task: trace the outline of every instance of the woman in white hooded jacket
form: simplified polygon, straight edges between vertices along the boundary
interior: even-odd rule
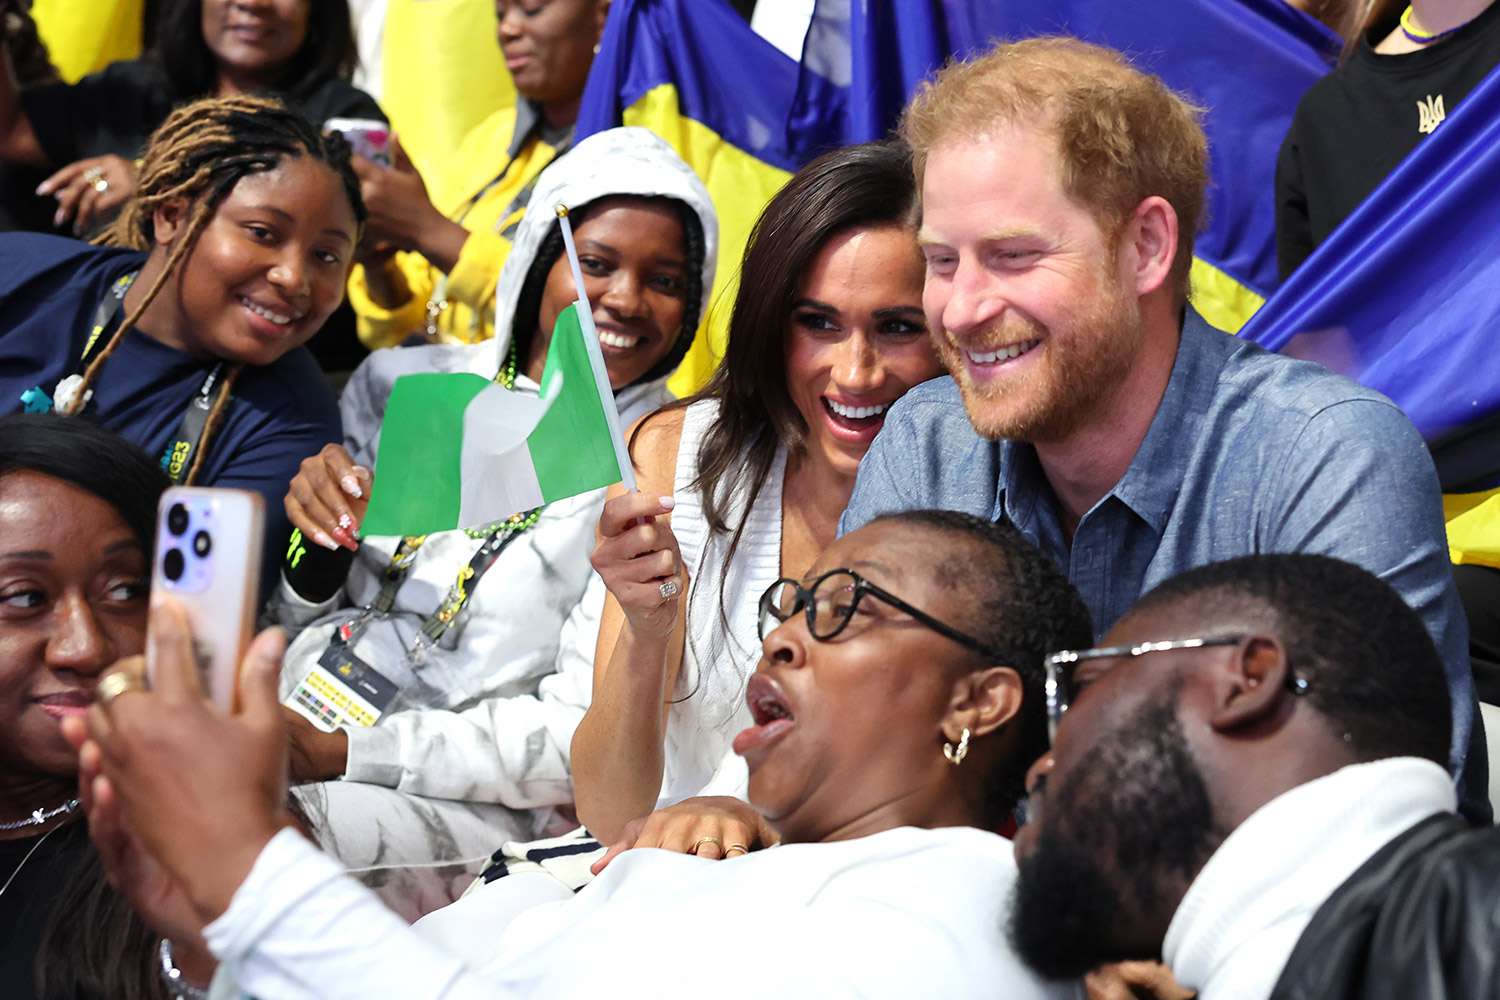
[[[441,902],[497,843],[553,832],[553,808],[571,803],[568,744],[588,701],[587,670],[554,677],[568,657],[591,659],[604,594],[588,565],[604,491],[595,491],[480,530],[439,532],[420,540],[356,535],[370,490],[385,402],[397,377],[416,372],[473,372],[535,393],[555,315],[576,296],[562,248],[554,206],[570,207],[586,286],[622,419],[630,421],[667,401],[664,381],[689,347],[713,283],[718,224],[707,190],[669,146],[642,128],[619,128],[592,136],[541,175],[498,284],[495,340],[473,345],[438,345],[376,352],[356,371],[340,399],[346,440],[305,461],[286,498],[294,532],[269,616],[293,635],[282,678],[285,703],[294,710],[293,771],[306,785],[298,792],[326,849],[414,915]],[[368,667],[397,692],[372,726],[344,718],[331,734],[306,721],[331,703],[333,656]],[[475,580],[456,581],[486,544],[501,550]]]

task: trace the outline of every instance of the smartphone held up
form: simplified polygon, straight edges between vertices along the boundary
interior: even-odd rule
[[[174,487],[164,492],[159,505],[152,583],[153,592],[170,595],[184,607],[193,637],[202,691],[223,709],[233,708],[236,698],[238,666],[253,634],[259,588],[265,507],[258,493],[233,489]],[[147,665],[148,679],[155,671],[148,652]]]

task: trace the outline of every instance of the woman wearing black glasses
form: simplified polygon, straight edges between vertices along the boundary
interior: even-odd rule
[[[284,775],[284,738],[276,702],[277,637],[262,635],[246,660],[242,714],[229,718],[191,692],[191,645],[170,613],[151,623],[158,636],[156,690],[119,692],[89,718],[94,744],[82,748],[91,829],[114,878],[164,931],[203,937],[241,996],[366,1000],[373,997],[475,998],[612,995],[665,997],[1003,997],[1021,1000],[1073,996],[1073,986],[1043,983],[1020,966],[1005,939],[1015,867],[1009,842],[991,831],[1019,797],[1026,766],[1046,745],[1041,663],[1047,650],[1087,643],[1092,632],[1081,598],[1056,568],[1014,530],[956,513],[919,511],[879,519],[832,544],[802,579],[777,581],[763,602],[764,652],[744,694],[749,725],[733,740],[749,769],[748,796],[782,846],[717,863],[671,851],[630,851],[579,893],[514,917],[500,885],[483,886],[411,928],[284,823],[276,808]],[[83,743],[82,720],[72,720],[70,740]],[[161,866],[145,862],[129,835]]]

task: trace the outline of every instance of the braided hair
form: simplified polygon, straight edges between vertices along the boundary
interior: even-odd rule
[[[101,369],[191,251],[224,199],[245,175],[274,170],[285,157],[309,156],[329,166],[340,178],[358,223],[362,226],[367,215],[352,168],[348,144],[336,133],[325,136],[303,117],[274,98],[239,96],[199,100],[174,111],[152,135],[140,166],[137,192],[115,221],[95,242],[149,251],[153,245],[155,212],[170,202],[183,199],[193,205],[187,222],[154,282],[84,370],[80,386],[64,416],[79,412]],[[209,441],[219,425],[243,366],[232,364],[221,381],[185,482],[193,483],[201,469]]]
[[[570,221],[578,229],[587,221],[591,211],[605,200],[626,199],[670,204],[678,214],[683,229],[686,266],[683,289],[684,313],[677,337],[668,353],[633,384],[648,382],[668,375],[679,365],[693,342],[704,306],[703,270],[706,250],[701,220],[690,206],[674,198],[608,194],[572,212]],[[512,338],[520,369],[525,370],[540,320],[540,308],[549,272],[565,250],[560,224],[554,222],[540,243],[519,293],[512,328]]]

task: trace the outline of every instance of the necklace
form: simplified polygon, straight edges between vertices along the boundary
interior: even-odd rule
[[[9,831],[34,826],[39,826],[60,815],[69,814],[79,807],[80,803],[77,798],[73,798],[52,809],[37,808],[27,818],[20,820],[0,823],[0,831]]]
[[[45,842],[48,838],[68,824],[61,824],[41,836],[25,855],[0,888],[0,897],[6,892],[24,867]],[[77,800],[73,800],[74,808],[77,804]]]
[[[1429,45],[1449,36],[1464,26],[1461,24],[1445,31],[1436,33],[1430,33],[1416,26],[1413,16],[1413,8],[1409,5],[1402,13],[1399,22],[1400,29],[1405,37],[1412,42],[1419,45]]]

